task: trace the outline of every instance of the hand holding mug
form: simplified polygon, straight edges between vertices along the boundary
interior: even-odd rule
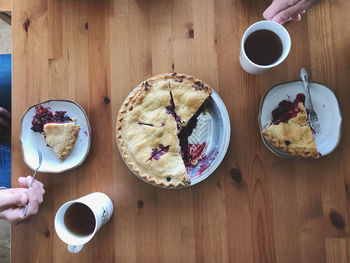
[[[319,1],[320,0],[273,0],[272,4],[264,11],[263,15],[265,19],[274,21],[280,24],[282,24],[291,20],[296,21],[301,21],[301,14],[306,12],[306,10]]]

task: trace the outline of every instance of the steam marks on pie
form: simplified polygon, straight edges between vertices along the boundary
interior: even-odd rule
[[[46,108],[41,105],[37,105],[35,108],[35,115],[33,116],[32,125],[31,129],[35,132],[43,133],[45,139],[48,146],[52,147],[55,153],[60,160],[64,161],[70,154],[75,145],[77,139],[79,135],[80,126],[76,124],[76,120],[72,120],[69,116],[66,115],[66,111],[56,111],[54,114],[49,107]]]
[[[212,93],[212,89],[205,83],[191,76],[174,73],[169,73],[156,76],[143,82],[129,94],[119,112],[117,120],[117,139],[121,154],[128,165],[137,175],[154,184],[169,187],[178,187],[190,184],[188,170],[198,165],[200,161],[206,157],[206,141],[198,144],[189,144],[188,139],[196,125],[198,116],[205,108],[205,103]]]

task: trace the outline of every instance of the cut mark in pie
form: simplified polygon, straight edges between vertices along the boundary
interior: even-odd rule
[[[156,76],[142,83],[127,97],[119,113],[117,123],[117,140],[122,156],[131,169],[138,175],[152,183],[169,187],[183,186],[191,183],[187,174],[187,168],[196,166],[205,155],[206,143],[203,143],[197,147],[188,144],[188,139],[196,125],[198,116],[205,109],[205,102],[211,94],[212,90],[208,85],[193,77],[181,74],[172,73]]]
[[[178,129],[180,129],[181,125],[181,117],[177,115],[176,111],[176,107],[174,101],[172,93],[170,81],[169,80],[169,85],[170,101],[170,105],[166,106],[166,113],[172,115],[177,123]]]
[[[144,125],[153,127],[155,125],[146,123],[139,122],[138,124],[140,125]]]
[[[79,134],[80,126],[76,124],[76,120],[72,120],[69,116],[66,115],[66,111],[57,111],[53,114],[49,106],[46,108],[41,105],[37,105],[35,108],[35,115],[33,116],[32,125],[31,129],[35,132],[38,132],[43,134],[46,141],[47,145],[51,147],[59,159],[63,161],[69,156],[75,144]]]
[[[307,112],[304,105],[305,101],[305,95],[300,93],[293,102],[285,100],[281,101],[276,109],[272,111],[272,119],[262,131],[263,137],[274,146],[292,155],[304,158],[311,158],[316,159],[320,156],[318,152],[312,130],[308,122],[307,116]]]
[[[160,145],[156,148],[152,149],[152,151],[151,156],[149,160],[153,161],[152,160],[152,159],[156,160],[160,160],[159,159],[161,156],[169,151],[169,147],[171,146],[167,145],[169,146],[165,146],[161,144],[158,144]]]

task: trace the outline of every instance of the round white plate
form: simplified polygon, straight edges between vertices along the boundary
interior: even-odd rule
[[[22,150],[24,161],[32,170],[36,169],[38,162],[38,155],[36,149],[40,149],[43,157],[42,164],[38,172],[49,173],[60,173],[80,166],[86,158],[89,151],[91,138],[90,133],[91,135],[90,125],[86,114],[82,107],[78,103],[67,100],[51,100],[41,103],[40,104],[44,107],[50,107],[52,112],[59,111],[66,111],[66,114],[73,119],[77,119],[77,122],[80,126],[79,136],[71,153],[64,162],[59,160],[53,150],[47,146],[43,134],[31,130],[32,124],[31,124],[33,117],[35,114],[35,105],[29,107],[22,117],[21,134],[20,140],[22,145]]]
[[[318,117],[321,128],[321,134],[314,134],[317,148],[319,153],[324,156],[332,152],[339,143],[341,135],[341,127],[342,119],[338,102],[336,97],[332,90],[322,84],[314,83],[310,83],[310,92],[314,109]],[[289,100],[293,101],[298,93],[302,93],[307,96],[306,90],[304,89],[302,81],[291,82],[279,84],[270,89],[263,97],[261,101],[259,117],[258,121],[261,131],[272,118],[272,112],[282,100]],[[262,136],[264,143],[271,151],[279,156],[288,157],[292,157],[289,153],[284,152],[273,146]],[[308,103],[306,98],[306,107],[308,107]]]
[[[199,144],[206,143],[206,157],[199,161],[198,165],[194,168],[191,168],[187,171],[192,184],[182,187],[177,187],[176,189],[181,188],[192,186],[204,180],[212,174],[221,163],[227,151],[229,145],[231,128],[230,127],[230,119],[226,108],[223,102],[217,93],[213,91],[210,98],[208,99],[206,109],[197,117],[197,124],[191,135],[188,139],[189,144]],[[133,173],[140,179],[152,185],[163,188],[170,189],[175,189],[170,187],[159,186],[149,182],[136,174],[128,165],[123,158],[124,162]]]

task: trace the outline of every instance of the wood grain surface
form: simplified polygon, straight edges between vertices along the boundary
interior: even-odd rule
[[[76,100],[88,114],[92,130],[92,143],[89,156],[80,168],[61,174],[39,174],[37,178],[45,184],[45,200],[38,214],[26,223],[12,227],[12,262],[240,262],[330,262],[350,262],[349,242],[350,182],[350,86],[350,27],[349,22],[350,0],[325,0],[305,13],[302,21],[285,25],[292,38],[291,53],[283,64],[263,75],[253,76],[244,72],[239,65],[240,40],[246,28],[252,23],[262,19],[262,13],[270,1],[233,0],[13,0],[13,35],[12,184],[17,187],[17,177],[32,173],[23,161],[19,139],[21,114],[31,105],[51,98]],[[125,166],[116,147],[115,124],[118,111],[124,99],[138,83],[156,74],[172,71],[192,74],[208,83],[220,94],[229,112],[232,127],[231,142],[225,159],[215,173],[202,183],[183,190],[166,190],[153,187],[139,180]],[[307,68],[313,80],[331,87],[338,97],[343,117],[342,139],[337,149],[330,155],[315,161],[282,159],[273,155],[264,145],[260,137],[257,119],[260,100],[264,92],[274,84],[298,79],[301,66]],[[69,254],[64,243],[56,235],[53,222],[56,211],[65,202],[94,191],[104,192],[112,198],[116,212],[110,221],[78,255]]]
[[[11,1],[13,0],[0,0],[0,11],[11,11]]]

